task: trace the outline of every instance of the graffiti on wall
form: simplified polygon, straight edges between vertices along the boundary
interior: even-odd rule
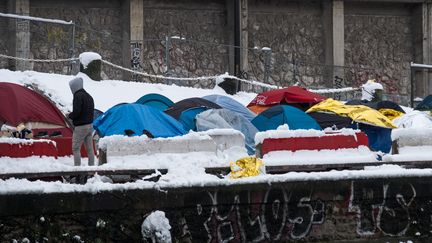
[[[141,64],[142,62],[142,57],[141,59],[142,54],[142,50],[143,44],[141,41],[130,42],[131,52],[131,69],[137,71],[142,71],[142,67],[143,68]],[[137,80],[138,79],[138,75],[134,73],[132,77],[133,80]]]
[[[266,191],[245,191],[238,193],[221,191],[211,192],[205,192],[191,195],[185,199],[185,204],[191,204],[196,206],[184,214],[185,224],[182,228],[187,229],[182,234],[189,234],[193,240],[206,238],[206,242],[226,242],[230,241],[239,242],[259,242],[265,240],[276,241],[290,239],[301,239],[308,235],[314,225],[318,225],[323,223],[325,218],[325,205],[320,199],[313,199],[310,191],[290,192],[281,188],[272,188]]]
[[[416,196],[416,189],[410,184],[374,184],[366,182],[352,182],[351,189],[351,195],[349,203],[349,211],[356,213],[357,226],[356,233],[362,236],[373,235],[379,231],[386,235],[393,236],[398,236],[405,235],[412,221],[410,215],[409,208],[413,202]]]

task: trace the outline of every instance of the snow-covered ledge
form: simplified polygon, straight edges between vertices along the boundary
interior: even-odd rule
[[[120,135],[109,136],[100,139],[98,146],[101,156],[99,158],[99,164],[106,163],[109,156],[121,156],[146,154],[169,153],[209,152],[217,153],[222,152],[233,147],[245,148],[244,136],[241,132],[231,129],[213,129],[205,132],[193,132],[183,136],[168,138],[159,138],[151,139],[144,135],[142,136],[129,137]]]

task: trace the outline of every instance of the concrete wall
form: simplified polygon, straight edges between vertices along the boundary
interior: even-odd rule
[[[85,193],[61,193],[41,194],[35,193],[0,195],[0,242],[12,242],[14,238],[19,242],[27,237],[32,242],[76,242],[77,238],[86,242],[142,242],[141,225],[148,215],[155,210],[160,210],[165,212],[171,226],[171,235],[174,242],[317,242],[398,242],[410,240],[414,242],[430,242],[432,220],[431,187],[432,177],[401,177],[348,180],[322,181],[298,181],[214,187],[209,186],[182,188],[163,188],[139,190],[120,190]]]
[[[414,39],[413,32],[416,26],[421,24],[413,22],[413,9],[414,5],[399,3],[371,3],[365,4],[359,3],[345,2],[345,66],[354,66],[357,68],[345,68],[345,77],[347,83],[355,86],[365,83],[368,79],[374,79],[384,85],[384,93],[392,95],[399,95],[402,97],[394,97],[395,101],[406,102],[409,97],[410,87],[410,67],[409,63],[414,60]]]
[[[46,1],[30,1],[30,15],[47,18],[69,20],[73,21],[77,24],[75,35],[75,56],[84,51],[93,51],[101,54],[104,59],[122,65],[122,41],[121,24],[122,20],[121,5],[121,0],[107,0],[103,1],[91,0],[78,0],[71,4],[71,2],[66,0],[48,0]],[[30,30],[31,34],[31,51],[34,58],[39,59],[56,59],[67,58],[71,56],[71,50],[72,30],[71,26],[31,22]],[[69,73],[70,67],[67,63],[53,64],[46,64],[34,63],[34,70],[39,71],[62,73]],[[111,79],[118,79],[122,77],[120,71],[104,67],[103,72]]]

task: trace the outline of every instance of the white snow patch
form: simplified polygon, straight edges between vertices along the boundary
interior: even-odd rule
[[[153,212],[149,215],[146,218],[143,222],[141,227],[141,231],[143,238],[150,238],[153,242],[168,243],[172,242],[170,231],[171,227],[169,223],[169,220],[165,217],[165,213],[162,211],[157,210]]]
[[[262,143],[264,139],[271,138],[273,139],[278,138],[282,138],[305,137],[311,137],[334,136],[339,135],[350,136],[355,136],[356,138],[356,133],[361,132],[358,130],[356,130],[345,128],[338,130],[333,130],[329,129],[323,130],[307,129],[288,130],[288,125],[282,125],[277,128],[277,130],[270,130],[256,133],[255,138],[255,145]]]
[[[81,63],[85,69],[88,65],[89,63],[95,60],[102,60],[102,58],[98,53],[92,52],[84,52],[79,55],[80,64]]]

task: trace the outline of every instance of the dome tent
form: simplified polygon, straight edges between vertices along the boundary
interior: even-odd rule
[[[174,104],[170,99],[162,95],[154,93],[150,93],[150,94],[143,95],[142,97],[138,99],[135,103],[139,104],[148,105],[158,109],[158,110],[163,111],[167,109],[169,107]]]
[[[17,84],[5,82],[0,82],[0,125],[4,124],[15,127],[22,123],[26,124],[30,128],[35,132],[41,131],[46,133],[60,131],[63,136],[71,136],[73,131],[68,127],[66,119],[59,109],[45,97],[38,93],[28,88]]]
[[[242,115],[243,116],[250,121],[257,115],[253,113],[243,105],[234,99],[227,96],[221,95],[208,95],[201,98],[211,101],[215,103],[223,108],[227,109]]]
[[[278,105],[268,109],[260,114],[252,120],[252,124],[260,131],[272,130],[276,129],[281,125],[288,124],[289,129],[293,130],[298,129],[311,129],[322,130],[318,123],[311,117],[300,109],[287,105]]]
[[[130,135],[125,131],[129,131],[133,135],[138,136],[148,132],[154,137],[171,137],[185,134],[186,132],[178,121],[155,108],[149,106],[137,104],[124,104],[122,105],[117,105],[111,108],[93,122],[93,127],[101,137],[113,135]]]

